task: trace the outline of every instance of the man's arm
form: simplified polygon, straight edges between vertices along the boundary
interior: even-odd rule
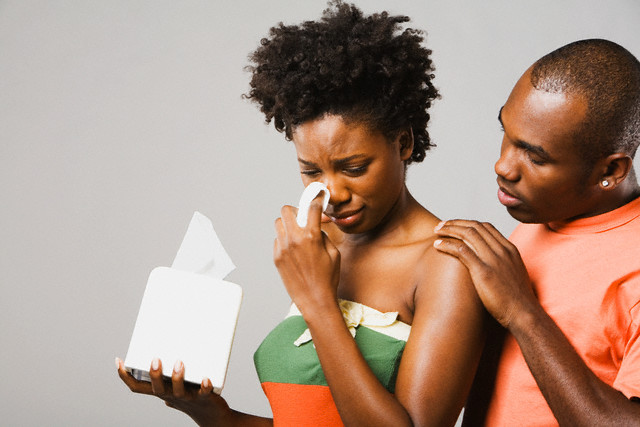
[[[512,334],[518,343],[530,370],[558,422],[562,425],[592,425],[623,426],[640,425],[640,404],[629,400],[620,392],[601,381],[586,365],[563,333],[540,305],[531,288],[527,271],[517,249],[490,224],[471,221],[455,220],[442,223],[435,230],[442,237],[433,244],[437,249],[457,258],[468,268],[479,296],[490,314]]]

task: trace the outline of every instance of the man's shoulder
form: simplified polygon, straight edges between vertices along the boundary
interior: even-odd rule
[[[519,223],[512,232],[509,237],[509,240],[517,246],[527,243],[533,243],[537,241],[543,235],[550,231],[545,224],[531,223]]]

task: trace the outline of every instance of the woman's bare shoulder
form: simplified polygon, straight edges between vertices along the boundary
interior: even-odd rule
[[[451,292],[463,292],[473,294],[475,293],[468,270],[459,260],[454,257],[437,250],[433,244],[438,237],[433,233],[428,239],[428,243],[423,246],[422,254],[416,266],[416,295],[423,293],[442,293],[451,294]]]

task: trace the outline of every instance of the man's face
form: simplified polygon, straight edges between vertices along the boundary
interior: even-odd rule
[[[504,130],[500,158],[495,165],[499,187],[498,198],[512,216],[520,222],[531,223],[546,223],[590,216],[596,213],[595,198],[598,180],[594,173],[585,172],[587,160],[582,156],[574,138],[585,116],[586,104],[581,98],[569,97],[560,93],[549,93],[535,89],[530,83],[529,72],[526,72],[517,83],[500,113],[499,118]]]

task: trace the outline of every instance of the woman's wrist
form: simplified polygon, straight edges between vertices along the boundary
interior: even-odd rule
[[[316,318],[322,318],[333,311],[340,312],[338,304],[338,299],[336,295],[332,293],[326,293],[323,295],[318,295],[302,297],[297,298],[294,302],[307,322]]]

